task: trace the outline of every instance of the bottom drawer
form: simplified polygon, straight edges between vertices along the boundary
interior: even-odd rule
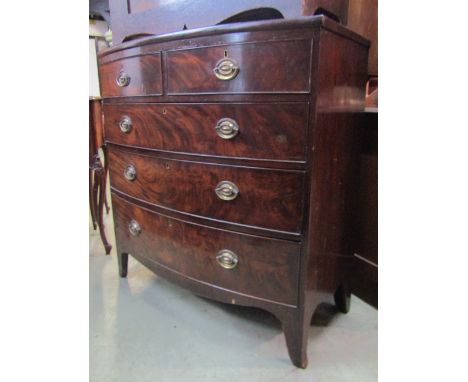
[[[146,258],[187,277],[235,292],[254,297],[290,305],[297,305],[300,244],[284,240],[267,238],[237,233],[191,223],[165,216],[140,207],[113,194],[112,199],[117,246],[120,251]]]

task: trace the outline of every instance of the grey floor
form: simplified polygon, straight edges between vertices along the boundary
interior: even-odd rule
[[[305,370],[296,368],[290,362],[280,324],[272,315],[257,309],[222,304],[198,297],[156,275],[130,257],[128,279],[118,278],[115,249],[106,257],[98,233],[90,228],[90,382],[199,381],[233,381],[238,382],[259,381],[358,382],[377,381],[377,310],[352,295],[351,311],[346,315],[337,312],[331,307],[325,306],[315,315],[310,329],[308,349],[309,367]],[[114,243],[112,219],[110,214],[106,219],[108,238]]]

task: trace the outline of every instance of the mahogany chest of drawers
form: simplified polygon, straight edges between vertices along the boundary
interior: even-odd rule
[[[355,113],[363,109],[369,42],[323,16],[293,20],[240,23],[181,32],[127,42],[99,54],[99,67],[116,239],[120,276],[126,277],[128,253],[155,272],[201,295],[227,303],[258,307],[270,311],[282,322],[290,358],[296,366],[307,367],[307,334],[313,312],[320,302],[334,301],[342,311],[348,311],[349,293],[347,282],[351,262],[350,225],[355,147],[353,123]]]

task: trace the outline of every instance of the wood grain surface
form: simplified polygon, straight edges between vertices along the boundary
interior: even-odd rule
[[[99,66],[99,72],[101,92],[104,97],[132,96],[143,95],[158,95],[163,93],[162,84],[161,57],[160,53],[151,54],[117,60],[106,63]],[[130,76],[130,82],[128,86],[123,87],[119,87],[116,82],[117,77],[122,70]]]
[[[269,239],[222,230],[186,222],[149,211],[132,204],[113,194],[113,203],[116,235],[119,243],[119,250],[125,252],[149,259],[186,277],[191,278],[203,283],[208,283],[218,288],[223,288],[254,297],[290,305],[297,305],[297,284],[300,254],[300,244],[283,240]],[[234,269],[224,269],[216,262],[216,254],[223,249],[230,250],[238,256],[239,262]],[[131,235],[127,226],[131,220],[136,220],[142,229],[138,236]]]
[[[305,161],[307,147],[303,144],[307,136],[308,105],[304,103],[244,104],[229,103],[225,104],[197,104],[191,103],[183,104],[159,103],[157,104],[113,104],[104,106],[106,118],[105,129],[106,138],[109,142],[137,147],[196,154],[294,161]],[[217,135],[215,128],[218,121],[223,118],[230,118],[236,121],[239,127],[239,134],[229,141]],[[125,115],[131,119],[132,127],[128,133],[123,133],[119,127],[119,122]]]
[[[157,158],[110,147],[109,152],[110,174],[112,186],[125,193],[143,200],[172,209],[210,218],[266,228],[280,231],[301,232],[304,194],[304,171],[291,171],[256,169],[238,166],[230,166]],[[235,183],[239,189],[239,197],[230,201],[221,200],[215,193],[215,189],[219,182],[226,180]],[[123,175],[125,167],[130,164],[136,168],[137,174],[135,181],[128,181]]]
[[[306,93],[310,91],[310,66],[311,40],[297,40],[293,41],[252,43],[185,50],[169,51],[166,57],[168,94],[213,93],[268,93],[289,92]],[[226,57],[234,59],[239,67],[239,73],[234,79],[224,81],[217,78],[213,72],[218,61]]]

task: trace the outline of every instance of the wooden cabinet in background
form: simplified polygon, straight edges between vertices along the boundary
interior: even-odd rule
[[[352,30],[369,39],[371,43],[369,52],[368,73],[370,77],[374,77],[378,76],[378,0],[349,0],[349,6],[347,20],[347,27]]]
[[[115,44],[122,42],[127,37],[138,35],[158,35],[176,32],[186,29],[192,29],[213,26],[224,21],[253,21],[263,19],[281,18],[288,19],[314,15],[318,10],[325,9],[336,15],[345,26],[348,10],[348,0],[218,0],[179,0],[175,1],[153,0],[110,0],[111,21],[113,33],[113,39]]]
[[[180,0],[168,2],[161,0],[109,0],[114,44],[118,44],[128,37],[146,35],[158,35],[176,32],[186,29],[192,29],[213,26],[225,20],[240,21],[253,21],[262,18],[283,18],[288,19],[324,13],[326,15],[333,14],[344,25],[371,41],[369,56],[368,72],[370,76],[377,76],[378,70],[377,54],[378,50],[377,31],[377,0],[235,0],[218,0],[214,2],[210,0]],[[233,20],[235,14],[241,15]]]
[[[353,293],[374,307],[378,307],[378,114],[374,112],[361,113],[358,119],[357,126],[359,137],[359,173],[356,191],[356,217],[354,222],[355,230],[355,243],[354,247],[355,267],[353,278]]]

